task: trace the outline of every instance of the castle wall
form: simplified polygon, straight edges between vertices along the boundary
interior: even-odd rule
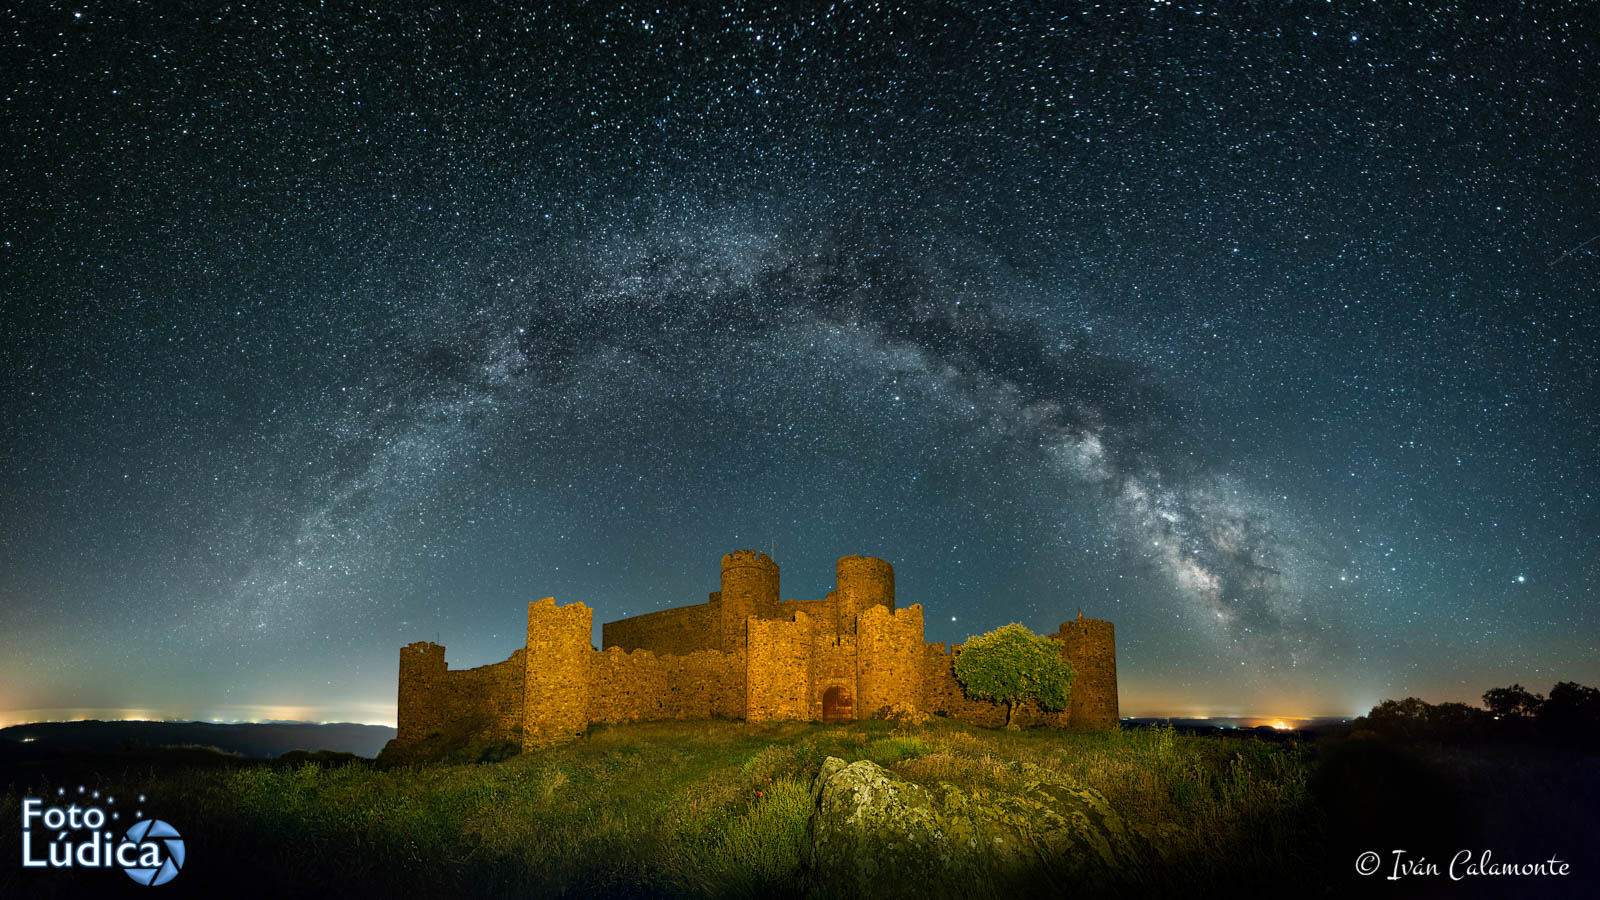
[[[405,744],[419,741],[434,733],[464,730],[491,740],[516,740],[521,730],[524,707],[524,649],[519,649],[503,662],[462,670],[447,670],[445,663],[445,647],[434,643],[420,642],[402,648],[397,716],[397,740]]]
[[[831,633],[838,631],[837,614],[837,604],[830,598],[821,600],[784,600],[779,604],[775,618],[792,621],[796,613],[805,613],[811,620],[814,631]]]
[[[746,720],[753,722],[812,718],[812,683],[811,658],[813,632],[810,617],[799,612],[792,621],[748,619],[748,632]]]
[[[993,721],[995,704],[968,699],[954,673],[954,652],[946,651],[943,645],[933,644],[926,647],[924,675],[925,699],[924,710],[975,724],[991,726],[1004,724],[1004,710],[1000,711],[997,721]]]
[[[716,651],[701,651],[684,655],[659,655],[647,650],[626,652],[614,646],[601,653],[591,654],[588,721],[609,723],[674,718],[743,718],[745,706],[745,670],[741,658]]]
[[[859,614],[857,621],[857,680],[860,694],[857,704],[857,718],[875,717],[896,705],[919,710],[924,704],[924,624],[922,607],[918,604],[897,611],[883,605],[870,605]]]
[[[592,610],[579,602],[558,608],[552,597],[529,604],[525,675],[525,707],[523,741],[524,749],[548,745],[569,739],[587,728],[591,669]]]
[[[1071,691],[1069,721],[1073,728],[1096,729],[1116,728],[1119,724],[1119,705],[1115,656],[1114,625],[1107,621],[1084,618],[1080,617],[1062,624],[1057,634],[1050,636],[1062,644],[1064,655],[1072,663],[1077,675]]]
[[[714,602],[663,610],[602,624],[602,649],[617,647],[626,652],[643,649],[658,654],[684,655],[699,651],[720,649],[718,607]]]

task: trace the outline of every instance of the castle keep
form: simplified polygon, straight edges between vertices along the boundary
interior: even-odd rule
[[[921,605],[896,609],[894,570],[887,561],[851,555],[837,560],[836,587],[820,600],[779,600],[779,568],[767,554],[743,549],[722,557],[720,588],[705,603],[660,611],[603,624],[602,651],[591,646],[593,611],[580,602],[558,607],[552,597],[529,604],[526,645],[503,662],[465,670],[447,669],[443,646],[426,641],[400,649],[397,744],[414,744],[435,733],[464,730],[484,739],[513,741],[528,749],[569,739],[592,723],[677,718],[741,718],[750,721],[804,720],[847,721],[905,711],[938,714],[991,727],[1005,724],[1004,705],[968,699],[954,677],[953,660],[960,649],[925,643]],[[1025,704],[1016,711],[1018,723],[1093,728],[1115,727],[1118,714],[1113,625],[1080,615],[1051,636],[1077,671],[1069,710],[1052,714]]]

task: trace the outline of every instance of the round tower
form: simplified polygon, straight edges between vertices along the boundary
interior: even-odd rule
[[[721,565],[720,618],[722,649],[730,652],[742,650],[746,644],[745,621],[750,614],[765,618],[776,618],[779,605],[779,567],[767,554],[752,550],[738,550],[723,556]]]
[[[836,592],[839,620],[842,631],[854,631],[857,616],[869,606],[882,605],[892,612],[895,607],[894,567],[886,560],[851,555],[839,558],[836,567]]]
[[[1069,725],[1074,728],[1093,729],[1110,729],[1118,726],[1119,711],[1113,624],[1107,621],[1084,618],[1080,609],[1078,619],[1063,623],[1055,637],[1062,645],[1062,652],[1077,673],[1070,694]]]

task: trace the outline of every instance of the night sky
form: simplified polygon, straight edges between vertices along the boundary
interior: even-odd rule
[[[954,642],[1014,620],[1044,633],[1082,612],[1116,623],[1123,715],[1356,715],[1388,696],[1473,701],[1493,685],[1600,681],[1597,365],[1600,361],[1600,12],[1590,3],[1099,4],[1036,17],[1011,8],[838,3],[796,11],[609,4],[539,10],[150,3],[10,4],[0,20],[0,723],[82,715],[393,722],[398,647],[438,639],[456,668],[501,660],[522,643],[528,600],[584,601],[601,621],[706,600],[725,551],[773,550],[785,597],[821,598],[841,554],[879,555],[895,564],[900,605],[923,604],[929,641]]]

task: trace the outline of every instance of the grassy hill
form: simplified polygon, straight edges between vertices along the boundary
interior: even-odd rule
[[[93,788],[147,796],[146,812],[175,824],[189,841],[189,860],[181,876],[161,890],[238,895],[595,896],[790,896],[797,892],[811,781],[825,756],[872,760],[908,780],[1006,788],[1031,764],[1101,792],[1152,848],[1149,865],[1123,874],[1112,893],[1294,891],[1320,894],[1351,879],[1346,805],[1330,802],[1332,796],[1378,804],[1361,814],[1394,818],[1370,792],[1355,794],[1355,783],[1395,768],[1386,759],[1361,757],[1356,767],[1323,765],[1337,747],[1237,738],[1186,736],[1164,727],[1092,735],[1043,730],[1005,733],[936,720],[920,727],[868,721],[848,726],[675,722],[594,728],[570,745],[492,763],[431,766],[248,762],[104,769]],[[0,895],[66,896],[103,887],[117,871],[40,872],[0,869]],[[0,802],[0,841],[15,848],[20,797],[55,792],[47,776],[41,783],[11,784]],[[1557,810],[1578,819],[1562,827],[1585,826],[1581,809]],[[1440,823],[1412,816],[1413,825],[1425,832]]]

